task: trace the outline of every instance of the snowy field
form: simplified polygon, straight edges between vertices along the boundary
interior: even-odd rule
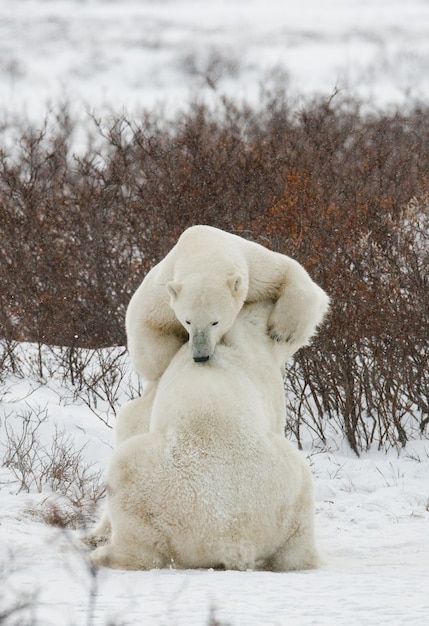
[[[55,496],[45,489],[20,490],[13,472],[1,465],[7,447],[6,427],[19,436],[24,415],[45,417],[37,435],[47,451],[57,432],[63,432],[77,451],[83,448],[83,460],[104,471],[112,446],[112,431],[99,417],[113,423],[112,411],[105,400],[89,407],[84,389],[78,394],[55,375],[44,381],[10,375],[0,383],[0,614],[18,600],[34,592],[37,600],[25,613],[22,624],[48,626],[127,624],[151,626],[201,626],[219,623],[235,626],[386,625],[427,626],[429,618],[429,441],[414,441],[404,451],[370,452],[356,458],[336,435],[324,449],[309,439],[304,447],[315,477],[318,541],[325,565],[318,571],[277,574],[248,572],[180,571],[124,572],[102,570],[93,576],[79,543],[80,531],[63,531],[41,520]],[[301,0],[297,3],[284,0],[109,0],[0,0],[0,109],[7,114],[22,112],[38,119],[50,107],[68,99],[76,111],[150,108],[161,101],[168,107],[184,106],[192,94],[209,97],[214,90],[239,97],[256,98],[260,81],[273,69],[286,73],[291,90],[304,96],[317,92],[330,94],[336,87],[356,93],[380,106],[406,102],[408,96],[429,98],[429,1],[420,0]],[[114,395],[118,405],[127,400],[128,383]],[[27,347],[29,358],[35,358],[32,347]]]
[[[37,602],[30,612],[40,626],[107,625],[110,619],[114,624],[198,626],[208,625],[210,610],[222,624],[234,626],[327,625],[401,625],[426,626],[429,612],[429,441],[414,441],[399,456],[397,451],[364,453],[358,460],[335,435],[325,449],[309,438],[304,448],[314,474],[316,489],[316,523],[318,543],[324,559],[324,567],[315,571],[290,573],[192,571],[121,572],[102,569],[93,577],[79,541],[83,531],[65,531],[44,523],[42,518],[54,501],[66,512],[66,505],[45,486],[42,491],[20,492],[16,474],[4,467],[0,470],[0,557],[3,562],[3,578],[0,582],[0,608],[27,593],[37,591]],[[41,416],[45,420],[36,434],[34,448],[42,447],[48,453],[56,433],[64,433],[77,451],[83,450],[82,461],[104,470],[111,451],[112,431],[99,417],[113,423],[113,414],[106,400],[89,398],[85,389],[78,391],[55,376],[45,383],[32,377],[18,378],[10,375],[3,383],[0,432],[3,456],[6,429],[21,437],[23,416],[30,414],[34,423]],[[129,366],[126,361],[120,369],[125,375],[115,397],[118,404],[125,402],[131,387]],[[32,346],[23,347],[26,360],[36,362],[37,354]],[[93,599],[93,619],[88,611]]]
[[[355,93],[377,104],[400,103],[410,96],[426,98],[429,94],[429,1],[423,0],[220,0],[0,0],[0,108],[12,112],[24,112],[31,117],[44,116],[48,102],[52,107],[66,99],[78,109],[112,110],[149,108],[161,102],[170,107],[181,105],[194,94],[209,96],[215,90],[237,97],[257,98],[260,83],[274,70],[287,75],[291,92],[307,95],[317,92],[329,94],[336,88]]]
[[[316,488],[316,532],[325,564],[317,571],[287,573],[190,571],[121,572],[102,569],[94,577],[88,567],[79,539],[83,531],[65,531],[42,522],[54,501],[66,512],[66,504],[45,485],[41,493],[22,490],[14,472],[4,467],[0,470],[0,556],[3,566],[3,578],[0,582],[0,608],[30,592],[37,591],[37,602],[28,614],[41,626],[128,624],[198,626],[208,624],[211,610],[219,622],[233,626],[336,624],[359,625],[426,625],[429,612],[429,441],[414,441],[399,455],[394,451],[365,453],[358,459],[335,435],[324,449],[308,439],[304,450],[313,470]],[[63,433],[77,451],[83,450],[82,461],[104,470],[111,451],[111,430],[99,417],[113,424],[113,413],[106,400],[90,398],[85,389],[78,391],[55,376],[43,383],[33,377],[19,378],[9,375],[2,385],[0,434],[4,456],[6,428],[21,438],[23,416],[30,414],[34,424],[42,416],[44,421],[36,434],[34,448],[42,447],[48,454],[54,437]],[[115,397],[118,404],[125,402],[131,389],[126,361],[120,370],[126,373]],[[37,354],[32,346],[24,347],[25,360],[36,362]],[[93,600],[92,618],[89,607]]]

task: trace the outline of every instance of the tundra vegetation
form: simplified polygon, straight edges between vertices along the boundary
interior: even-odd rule
[[[429,308],[429,107],[415,103],[400,112],[373,111],[361,102],[338,94],[298,104],[281,88],[263,92],[259,104],[252,106],[219,97],[214,106],[195,101],[171,118],[162,112],[143,112],[137,119],[118,114],[101,120],[90,116],[84,126],[75,124],[66,107],[49,114],[39,128],[22,120],[5,123],[0,130],[0,377],[24,372],[19,342],[32,342],[39,348],[31,366],[40,379],[59,369],[76,393],[84,393],[94,408],[101,393],[113,406],[124,369],[118,366],[118,346],[125,346],[124,321],[127,303],[147,271],[165,255],[185,228],[196,223],[208,224],[239,234],[297,259],[332,298],[331,312],[312,345],[299,351],[286,370],[287,434],[301,443],[304,428],[323,446],[327,444],[331,431],[344,436],[356,454],[371,447],[400,447],[416,436],[427,436],[429,425],[428,314]],[[27,469],[26,480],[38,481]],[[59,433],[57,442],[67,449]]]

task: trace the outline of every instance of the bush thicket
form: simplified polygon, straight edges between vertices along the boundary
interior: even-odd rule
[[[163,257],[186,227],[201,222],[229,230],[298,259],[332,297],[332,312],[312,346],[300,351],[288,370],[287,387],[295,392],[290,428],[300,440],[300,426],[305,423],[323,440],[325,436],[325,419],[344,433],[355,452],[372,445],[403,445],[416,432],[427,433],[429,418],[428,327],[429,295],[428,275],[429,187],[429,107],[415,106],[402,113],[363,113],[361,103],[336,96],[293,107],[281,90],[267,95],[256,108],[221,98],[215,108],[197,102],[171,120],[161,113],[147,113],[135,120],[119,114],[108,120],[93,120],[87,149],[77,157],[72,154],[74,128],[66,110],[38,130],[33,127],[21,132],[17,145],[4,141],[0,154],[0,325],[2,338],[90,348],[125,344],[124,317],[129,298],[149,268]]]

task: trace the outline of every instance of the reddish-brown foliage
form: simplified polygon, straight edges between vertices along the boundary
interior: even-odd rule
[[[222,100],[214,111],[197,104],[171,121],[155,114],[132,120],[119,116],[109,122],[92,121],[98,133],[97,150],[92,146],[78,158],[69,154],[73,128],[66,113],[61,116],[54,127],[24,132],[13,154],[4,147],[0,155],[0,327],[3,338],[75,346],[95,347],[125,343],[124,316],[128,300],[148,269],[165,255],[182,231],[191,224],[205,223],[229,230],[298,259],[333,297],[332,313],[313,347],[300,352],[295,363],[314,399],[316,412],[338,420],[355,451],[377,440],[406,442],[404,420],[414,415],[424,429],[428,420],[428,268],[429,109],[416,107],[406,113],[362,115],[359,104],[334,98],[305,105],[299,113],[290,109],[284,96],[277,94],[255,109]]]

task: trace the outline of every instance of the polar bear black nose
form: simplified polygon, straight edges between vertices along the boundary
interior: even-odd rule
[[[197,362],[205,362],[209,360],[209,356],[200,356],[198,357],[193,357],[194,361]]]

